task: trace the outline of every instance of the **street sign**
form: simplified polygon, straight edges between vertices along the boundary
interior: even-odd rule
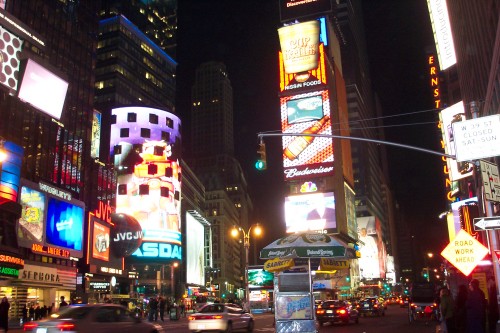
[[[457,235],[440,254],[465,275],[468,276],[485,256],[488,252],[488,249],[463,229],[462,228]]]
[[[500,183],[499,170],[497,165],[493,163],[486,161],[481,160],[480,163],[481,174],[484,187],[485,199],[491,201],[500,202]]]
[[[455,145],[456,159],[457,162],[468,161],[484,158],[492,157],[500,155],[500,115],[492,115],[490,116],[476,118],[459,122],[453,123],[453,133]]]
[[[477,231],[491,230],[496,229],[500,229],[500,217],[496,216],[498,217],[490,217],[474,218],[473,223],[474,221],[474,230]]]

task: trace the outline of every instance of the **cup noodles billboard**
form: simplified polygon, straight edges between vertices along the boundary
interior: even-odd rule
[[[284,62],[285,73],[290,74],[304,72],[314,69],[318,67],[318,52],[320,29],[320,23],[318,20],[314,20],[282,27],[278,29],[279,38]]]
[[[328,233],[336,233],[337,229],[335,205],[335,198],[333,192],[327,193],[314,193],[290,196],[286,197],[284,206],[285,214],[286,232],[293,233],[311,230],[318,231],[325,231]]]
[[[465,111],[463,101],[461,101],[443,110],[439,113],[441,124],[442,137],[445,144],[445,152],[451,155],[455,155],[455,141],[452,124],[458,122],[465,120]],[[453,182],[473,175],[473,164],[468,162],[458,162],[454,159],[446,158],[447,163],[449,179]]]
[[[176,157],[180,149],[180,119],[172,113],[163,110],[144,107],[125,107],[112,110],[111,140],[110,145],[115,166],[118,170],[116,212],[130,215],[140,223],[143,233],[141,246],[131,256],[137,258],[151,258],[158,260],[182,259],[181,246],[180,194],[181,188],[181,170],[179,161]]]
[[[20,65],[20,56],[23,40],[6,30],[4,27],[0,26],[0,83],[8,88],[15,91],[17,90]]]
[[[318,87],[326,86],[327,82],[327,74],[325,47],[323,43],[320,43],[318,48],[319,52],[318,58],[319,58],[318,64],[316,68],[309,70],[305,72],[288,74],[285,69],[284,55],[280,50],[279,54],[280,85],[280,93],[295,93],[299,91],[315,89],[318,90]]]
[[[32,59],[27,59],[19,89],[18,97],[25,102],[30,104],[41,111],[58,120],[60,119],[65,100],[68,87],[68,82],[59,77]]]
[[[298,136],[288,135],[282,136],[283,154],[284,177],[286,181],[329,175],[333,174],[333,164],[334,160],[333,141],[331,137]],[[299,133],[304,134],[317,134],[332,135],[330,105],[329,94],[327,90],[324,90],[280,98],[282,133],[287,134]]]

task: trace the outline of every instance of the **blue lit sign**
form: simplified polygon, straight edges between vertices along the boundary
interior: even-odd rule
[[[83,237],[83,229],[84,209],[73,204],[50,197],[48,201],[47,212],[47,223],[46,232],[47,242],[54,245],[78,251],[82,251]]]
[[[158,243],[148,242],[144,242],[133,254],[133,256],[141,258],[148,258],[171,259],[177,259],[182,260],[182,250],[180,246],[175,244]]]

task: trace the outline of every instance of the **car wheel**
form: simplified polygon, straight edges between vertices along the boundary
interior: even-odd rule
[[[231,333],[232,331],[232,323],[229,322],[227,325],[227,327],[225,333]]]
[[[253,332],[254,326],[254,321],[252,320],[250,320],[247,327],[247,332]]]

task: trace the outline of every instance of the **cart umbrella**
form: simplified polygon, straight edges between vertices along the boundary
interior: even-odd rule
[[[356,258],[354,250],[348,247],[347,244],[331,235],[310,232],[308,233],[301,233],[291,234],[276,240],[262,249],[260,252],[260,259],[286,258],[344,258],[348,259],[352,258]]]

